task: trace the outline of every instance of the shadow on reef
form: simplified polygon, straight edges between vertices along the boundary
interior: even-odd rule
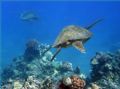
[[[109,52],[103,53],[105,52],[97,52],[95,56],[92,58],[90,63],[91,65],[92,70],[90,74],[90,77],[87,77],[80,72],[80,69],[78,65],[75,69],[72,67],[72,63],[65,61],[61,61],[53,60],[52,62],[50,61],[53,55],[52,52],[48,51],[45,55],[41,55],[49,48],[49,45],[41,44],[36,40],[31,40],[26,44],[26,48],[24,54],[18,57],[14,58],[12,64],[5,68],[1,74],[2,81],[1,86],[2,89],[119,89],[120,87],[120,62],[120,53],[119,49],[118,51],[114,53]]]

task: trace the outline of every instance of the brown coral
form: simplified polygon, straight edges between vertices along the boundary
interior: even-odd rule
[[[84,80],[79,78],[77,75],[74,75],[70,77],[72,83],[69,85],[65,85],[63,81],[61,83],[59,87],[59,89],[84,89],[85,87],[85,81]]]
[[[85,81],[79,78],[78,76],[74,75],[72,77],[71,75],[72,86],[71,84],[70,89],[83,89],[85,86]]]

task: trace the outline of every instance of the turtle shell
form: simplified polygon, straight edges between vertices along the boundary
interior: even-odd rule
[[[58,36],[54,44],[54,46],[58,46],[57,45],[65,43],[69,41],[73,41],[73,42],[77,40],[84,41],[91,37],[91,32],[88,30],[84,28],[73,25],[68,25],[70,26],[65,27],[62,31]]]

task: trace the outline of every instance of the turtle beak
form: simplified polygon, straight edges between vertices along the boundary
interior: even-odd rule
[[[61,47],[59,47],[51,59],[52,62],[54,59],[61,50]]]

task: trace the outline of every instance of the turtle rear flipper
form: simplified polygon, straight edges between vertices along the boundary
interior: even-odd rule
[[[82,42],[80,41],[75,41],[72,45],[82,53],[86,53],[85,49]]]
[[[52,62],[54,59],[61,50],[61,47],[59,47],[51,59]]]
[[[42,58],[45,54],[45,53],[49,51],[52,47],[52,45],[50,45],[49,48],[44,51],[41,56]]]

